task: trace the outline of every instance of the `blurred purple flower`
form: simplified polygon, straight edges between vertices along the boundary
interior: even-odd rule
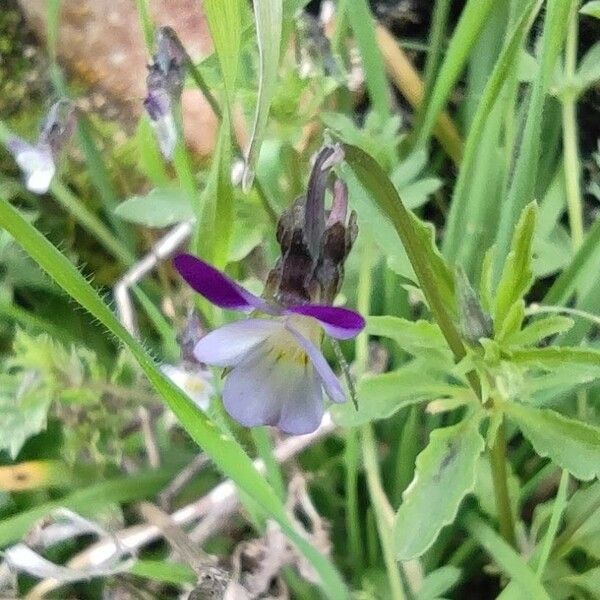
[[[168,27],[161,27],[157,33],[157,50],[153,57],[153,62],[149,65],[146,82],[147,88],[147,95],[143,103],[155,131],[161,152],[166,159],[171,160],[177,140],[177,131],[174,114],[174,107],[180,102],[185,76],[186,54],[181,43],[172,29]]]
[[[254,295],[208,264],[189,254],[182,254],[173,259],[176,269],[191,287],[212,303],[222,308],[248,312],[259,311],[271,318],[252,318],[228,324],[206,335],[195,345],[194,354],[199,362],[229,369],[223,391],[223,401],[226,411],[244,426],[273,425],[290,434],[304,434],[314,431],[319,425],[324,411],[322,394],[323,388],[333,402],[343,402],[347,399],[339,381],[320,351],[323,330],[336,339],[348,339],[354,337],[363,329],[365,322],[359,314],[349,309],[317,304],[305,304],[285,306],[270,303]]]
[[[56,163],[63,148],[73,131],[74,123],[74,110],[72,105],[69,101],[62,99],[53,104],[42,124],[40,134],[36,143],[32,144],[17,136],[10,136],[6,143],[7,148],[12,155],[23,173],[27,189],[36,194],[43,194],[47,192],[56,171]]]

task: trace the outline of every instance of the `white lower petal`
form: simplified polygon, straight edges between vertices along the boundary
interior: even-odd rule
[[[309,360],[290,360],[282,355],[278,348],[268,341],[263,343],[251,352],[228,374],[223,391],[223,401],[226,410],[234,419],[246,426],[273,425],[290,434],[304,434],[314,431],[319,425],[323,412],[322,392],[312,364]]]
[[[50,149],[45,146],[39,148],[35,146],[30,146],[15,154],[15,160],[24,173],[26,186],[29,191],[38,194],[42,194],[47,192],[56,169]]]
[[[171,160],[174,153],[177,140],[177,131],[172,113],[168,113],[156,121],[150,120],[154,128],[161,152],[167,160]]]
[[[236,365],[251,350],[266,339],[272,334],[284,329],[282,322],[276,320],[262,319],[248,319],[231,323],[213,331],[201,339],[194,348],[194,355],[198,361],[211,365],[221,367],[228,367]]]

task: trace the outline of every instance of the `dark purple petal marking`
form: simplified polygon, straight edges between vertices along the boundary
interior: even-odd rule
[[[339,339],[350,339],[360,333],[365,326],[365,319],[358,313],[352,310],[346,308],[321,305],[308,304],[289,307],[286,312],[313,317],[319,321],[329,336]]]
[[[193,255],[187,254],[180,254],[173,259],[173,263],[176,269],[183,278],[193,289],[204,297],[210,302],[224,309],[246,311],[259,310],[269,314],[278,314],[266,301],[249,292],[223,273]]]

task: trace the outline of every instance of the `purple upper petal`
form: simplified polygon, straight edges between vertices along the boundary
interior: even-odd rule
[[[226,309],[245,311],[259,310],[269,314],[276,314],[275,310],[262,299],[252,294],[220,271],[196,257],[188,254],[180,254],[174,258],[173,263],[178,272],[191,287],[213,304]]]
[[[327,333],[332,337],[339,339],[349,339],[356,336],[365,326],[365,319],[358,313],[352,310],[346,308],[321,305],[308,304],[288,307],[287,312],[309,316],[315,318],[320,322]]]

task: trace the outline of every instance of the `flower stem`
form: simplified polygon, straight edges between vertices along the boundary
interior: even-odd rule
[[[50,190],[55,199],[79,224],[96,238],[100,244],[104,246],[111,254],[126,266],[130,266],[135,260],[134,256],[127,247],[122,244],[112,233],[101,220],[84,205],[78,197],[59,181],[56,178],[51,185]]]
[[[490,451],[490,459],[494,491],[498,515],[500,532],[502,536],[511,546],[515,547],[516,543],[513,514],[511,508],[507,482],[507,469],[505,427],[504,422],[499,426],[494,443]]]
[[[578,96],[572,91],[568,91],[562,99],[563,148],[564,156],[564,167],[569,223],[573,248],[577,250],[582,244],[584,236],[583,230],[582,201],[580,182],[580,163],[578,150],[576,105]],[[576,66],[578,38],[578,3],[573,2],[566,42],[564,76],[568,83],[573,79]]]
[[[358,480],[359,458],[359,438],[356,428],[350,428],[346,433],[344,458],[345,462],[346,478],[345,482],[347,503],[346,515],[346,527],[348,531],[351,561],[356,573],[359,573],[363,564],[360,523],[358,508]],[[363,238],[364,245],[362,249],[357,294],[357,306],[360,313],[367,316],[370,311],[370,300],[372,284],[372,246],[369,239]],[[366,371],[368,364],[368,335],[365,331],[357,337],[355,348],[355,373],[359,376]]]
[[[553,505],[553,509],[549,525],[543,543],[539,560],[537,565],[536,574],[538,580],[541,580],[551,552],[553,542],[555,538],[560,522],[560,520],[567,504],[567,495],[569,480],[569,472],[563,469],[558,490]]]
[[[371,426],[366,424],[362,429],[362,449],[368,487],[374,511],[391,593],[392,600],[404,600],[406,597],[394,551],[393,530],[393,523],[394,515],[381,484],[376,446]]]

